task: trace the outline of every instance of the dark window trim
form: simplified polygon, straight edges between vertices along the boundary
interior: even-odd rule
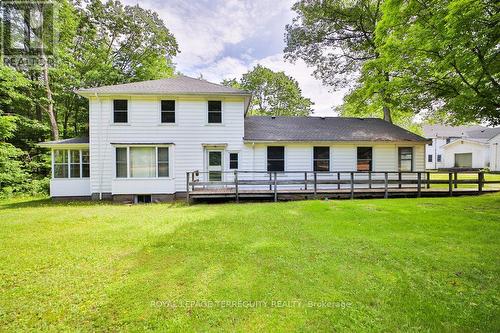
[[[357,157],[356,167],[357,171],[373,171],[373,147],[364,146],[360,146],[356,148]],[[366,158],[362,159],[359,158],[359,149],[361,149],[364,148],[370,149],[370,158]],[[369,165],[369,170],[359,170],[359,162],[361,161],[368,161]]]
[[[164,100],[160,100],[160,122],[163,124],[175,124],[177,120],[176,117],[177,101],[174,99],[166,99]],[[165,109],[163,107],[164,102],[174,102],[174,106],[173,110]],[[173,121],[167,121],[168,115],[172,115],[173,113]],[[164,122],[164,114],[166,115],[165,119],[166,119]]]
[[[127,124],[129,121],[128,113],[129,109],[129,100],[127,99],[113,99],[113,123],[116,124]],[[116,108],[116,102],[118,101],[126,101],[126,109],[124,109]],[[125,114],[125,120],[127,121],[117,121],[117,114]]]
[[[239,153],[235,152],[230,152],[229,155],[229,169],[233,170],[237,170],[239,167]],[[236,155],[236,160],[230,158],[235,155]],[[237,164],[234,166],[233,162]]]
[[[284,172],[286,163],[285,164],[286,158],[286,151],[285,146],[267,146],[266,151],[266,157],[267,167],[267,171],[276,172]],[[269,156],[269,148],[282,148],[283,152],[283,158],[274,158],[270,159]],[[272,162],[278,162],[282,163],[282,168],[279,170],[270,170],[269,165],[270,160]]]
[[[328,146],[314,146],[313,149],[313,171],[330,171],[330,147]],[[328,158],[316,158],[316,149],[318,148],[324,148],[328,150]],[[317,162],[319,162],[320,161],[327,161],[327,170],[318,170],[316,161]]]
[[[208,100],[207,103],[207,123],[210,124],[222,124],[223,122],[223,101],[221,100]],[[210,110],[210,106],[211,102],[219,102],[220,104],[220,110]],[[211,115],[216,117],[221,119],[219,120],[221,121],[211,121]]]

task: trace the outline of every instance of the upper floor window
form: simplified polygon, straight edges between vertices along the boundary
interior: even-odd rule
[[[128,100],[113,100],[113,115],[114,123],[127,123],[128,121]]]
[[[451,138],[446,138],[446,144],[449,144],[451,142]]]
[[[431,163],[432,163],[433,159],[433,155],[431,154],[429,154],[428,157],[428,162]]]
[[[437,157],[437,162],[441,162],[442,160],[442,155],[438,154]]]
[[[220,101],[208,101],[208,123],[212,123],[216,124],[218,123],[222,123],[222,102]]]
[[[175,100],[162,100],[161,103],[161,123],[175,123]]]
[[[282,146],[271,146],[267,147],[267,171],[284,171],[285,161],[285,156],[284,147]]]
[[[81,150],[80,149],[64,150],[58,149],[54,150],[53,167],[53,174],[54,178],[88,178],[90,175],[90,161],[89,150],[85,149]]]
[[[314,147],[313,150],[313,165],[314,171],[329,171],[329,167],[330,159],[329,157],[330,153],[330,148],[328,147]]]
[[[398,149],[399,155],[399,170],[402,171],[412,171],[413,167],[413,148],[409,147],[401,147]]]
[[[357,150],[357,171],[372,171],[372,147],[358,147]]]

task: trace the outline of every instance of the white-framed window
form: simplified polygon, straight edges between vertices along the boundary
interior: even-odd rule
[[[116,178],[168,178],[170,175],[170,162],[169,146],[121,146],[115,148],[115,174]]]
[[[114,100],[113,101],[113,122],[116,123],[128,123],[128,100],[124,99],[116,99]]]
[[[174,100],[161,100],[161,106],[160,104],[161,112],[161,123],[164,124],[175,124],[176,120],[176,101]]]
[[[442,160],[442,156],[443,155],[439,154],[437,156],[437,162],[441,162]]]
[[[399,147],[398,149],[399,163],[399,171],[413,171],[413,148],[411,147]]]
[[[211,124],[221,124],[222,122],[222,101],[218,100],[210,100],[209,99],[207,108],[208,110],[208,123]]]
[[[53,178],[88,178],[90,175],[90,155],[88,149],[54,149],[53,154],[52,166],[53,168]]]
[[[373,171],[373,151],[372,147],[357,147],[357,171]]]

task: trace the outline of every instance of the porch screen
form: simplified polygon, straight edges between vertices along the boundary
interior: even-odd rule
[[[130,147],[130,176],[132,177],[145,178],[156,177],[156,154],[155,147]]]

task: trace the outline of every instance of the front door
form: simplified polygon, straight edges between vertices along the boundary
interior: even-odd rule
[[[207,153],[208,153],[207,157],[208,161],[207,165],[208,179],[210,181],[222,181],[223,161],[223,151],[221,150],[208,150]]]

